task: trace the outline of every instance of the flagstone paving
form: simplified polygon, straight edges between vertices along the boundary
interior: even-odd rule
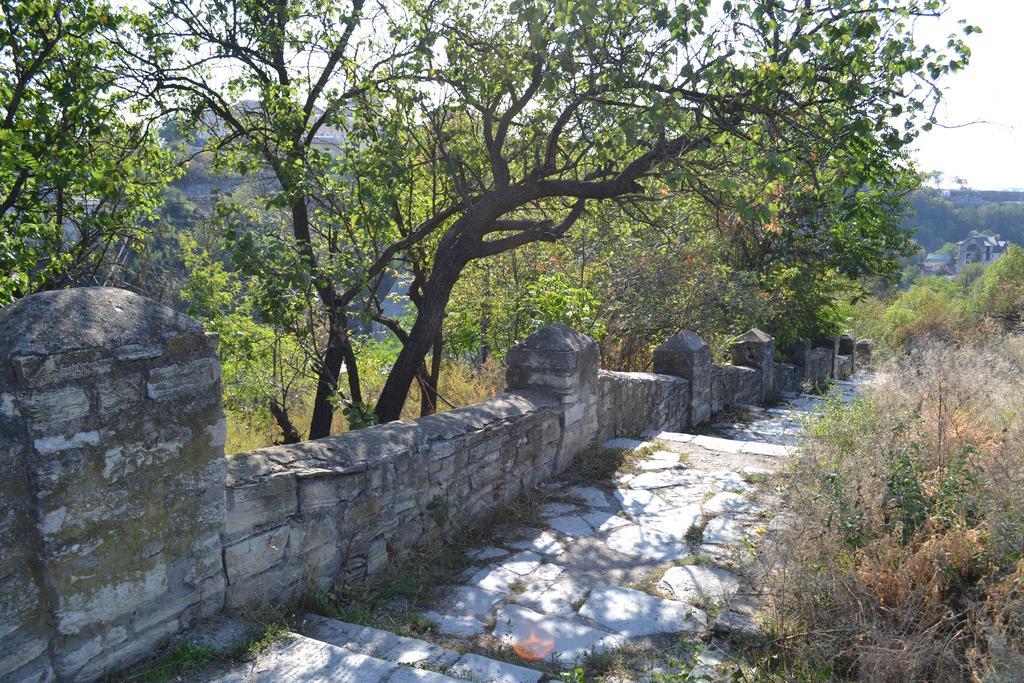
[[[751,408],[738,411],[743,420],[715,422],[711,434],[645,433],[641,439],[614,439],[602,445],[627,451],[628,470],[599,485],[551,484],[545,490],[557,499],[538,510],[547,528],[520,528],[491,539],[491,544],[466,554],[477,566],[444,591],[437,603],[423,613],[447,647],[309,614],[302,622],[295,639],[272,649],[246,676],[234,671],[219,680],[271,680],[448,681],[458,679],[506,683],[538,682],[554,671],[579,665],[586,658],[650,638],[688,639],[703,649],[689,666],[712,681],[728,676],[731,638],[758,636],[758,591],[743,574],[754,546],[767,534],[786,525],[785,515],[772,519],[775,502],[767,481],[794,450],[804,415],[821,409],[823,398],[801,394],[774,408]],[[519,654],[518,665],[474,653],[503,651]],[[324,666],[354,666],[348,678],[323,675]],[[846,401],[856,394],[856,382],[839,382],[839,395]],[[299,665],[292,660],[299,651],[313,663]],[[650,680],[649,673],[619,680]]]

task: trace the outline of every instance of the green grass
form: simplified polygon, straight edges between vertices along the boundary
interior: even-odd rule
[[[225,656],[229,659],[237,661],[250,658],[264,651],[287,634],[289,629],[283,622],[273,621],[260,626],[254,627],[246,639],[230,650]]]
[[[636,474],[641,472],[636,463],[644,459],[657,449],[652,445],[633,451],[625,449],[607,448],[593,444],[576,457],[570,467],[561,474],[559,480],[566,483],[584,485],[607,485],[608,481],[617,473]]]
[[[147,662],[116,679],[122,683],[157,683],[162,681],[175,680],[194,672],[219,658],[219,654],[215,648],[207,645],[201,645],[188,640],[177,645],[169,651],[153,660]]]
[[[253,626],[244,640],[226,652],[220,652],[214,647],[187,640],[173,645],[153,657],[122,674],[113,676],[112,680],[122,683],[159,683],[165,681],[182,681],[191,679],[191,675],[207,666],[219,663],[224,664],[250,659],[266,649],[279,640],[289,631],[284,622],[274,621],[261,625]]]

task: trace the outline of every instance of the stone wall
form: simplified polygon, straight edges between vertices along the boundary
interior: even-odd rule
[[[689,382],[684,378],[661,374],[613,372],[601,370],[599,374],[598,440],[602,441],[612,438],[638,435],[647,429],[680,432],[688,427]]]
[[[313,587],[371,574],[412,546],[447,535],[567,468],[581,451],[607,438],[636,435],[648,429],[682,431],[709,421],[715,412],[771,401],[776,392],[818,383],[850,367],[831,350],[804,346],[790,366],[774,362],[774,338],[755,329],[743,337],[734,352],[735,365],[711,365],[708,344],[690,331],[674,335],[653,354],[656,373],[600,372],[595,342],[561,325],[547,326],[507,353],[507,391],[498,397],[443,414],[224,457],[225,432],[215,342],[195,321],[122,289],[87,288],[32,296],[0,311],[0,494],[5,502],[0,533],[0,680],[93,680],[149,654],[159,642],[204,615],[248,605],[291,600]]]
[[[228,507],[224,538],[228,607],[293,598],[314,586],[325,586],[340,576],[356,578],[378,570],[392,557],[415,545],[455,529],[564,470],[581,451],[600,439],[637,434],[648,428],[680,431],[686,428],[689,382],[683,378],[656,374],[597,371],[597,348],[592,340],[559,324],[541,330],[507,355],[509,391],[493,399],[442,414],[361,430],[314,441],[229,456]]]
[[[813,348],[807,358],[807,363],[804,367],[804,386],[811,390],[821,390],[833,376],[834,364],[834,358],[831,348],[825,347]]]
[[[777,394],[781,396],[791,395],[799,393],[802,389],[803,373],[803,368],[790,363],[775,362],[774,367],[774,374],[775,372],[774,384]]]
[[[548,393],[518,389],[469,407],[412,421],[404,421],[288,446],[275,447],[228,456],[227,513],[223,538],[227,582],[227,608],[292,598],[315,586],[326,586],[338,576],[360,577],[384,567],[390,555],[451,530],[552,476],[558,470],[564,410]]]
[[[761,372],[754,368],[738,366],[713,364],[712,369],[712,390],[711,413],[715,414],[732,410],[745,405],[756,405],[760,402],[761,384]]]
[[[220,537],[225,507],[223,444],[225,431],[215,342],[195,322],[147,299],[116,289],[92,288],[41,293],[0,310],[0,449],[4,511],[0,525],[0,676],[15,680],[90,680],[148,653],[163,639],[198,617],[221,610],[224,592]]]

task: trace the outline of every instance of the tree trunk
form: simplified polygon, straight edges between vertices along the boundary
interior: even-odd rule
[[[333,331],[329,336],[327,349],[320,368],[310,427],[309,439],[316,439],[330,435],[334,406],[331,399],[335,394],[341,366],[345,356],[342,341],[339,334]]]
[[[480,333],[479,366],[486,364],[489,356],[489,338],[490,324],[492,315],[491,296],[490,268],[485,266],[484,273],[484,288],[481,308]]]
[[[439,378],[443,343],[443,332],[440,325],[436,332],[431,353],[431,363],[429,372],[427,372],[424,364],[423,372],[425,376],[421,381],[421,407],[420,411],[421,417],[433,414],[437,412]]]
[[[282,432],[282,444],[293,444],[301,441],[301,436],[297,429],[292,422],[288,413],[287,408],[279,404],[275,401],[271,401],[269,408],[271,413],[280,428]]]
[[[440,332],[445,312],[452,290],[465,266],[472,257],[467,238],[454,225],[452,231],[441,240],[434,261],[436,265],[426,285],[416,319],[408,339],[402,348],[385,384],[375,410],[380,423],[390,422],[399,418],[410,388]]]
[[[358,369],[357,361],[346,327],[341,330],[341,338],[340,342],[349,388],[349,397],[352,402],[358,404],[362,404],[361,385],[360,375]]]

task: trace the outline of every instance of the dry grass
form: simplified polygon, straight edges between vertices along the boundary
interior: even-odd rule
[[[1024,643],[1024,571],[1021,567],[1024,528],[1024,339],[998,339],[967,349],[931,344],[889,367],[888,379],[851,406],[833,405],[811,429],[811,436],[791,476],[787,499],[797,521],[782,538],[772,579],[779,661],[797,670],[826,672],[828,677],[875,681],[1019,681]]]
[[[437,412],[445,412],[456,407],[465,407],[495,396],[505,390],[504,366],[494,362],[480,366],[458,361],[444,361],[442,367],[438,390],[442,397],[438,403]],[[228,412],[227,417],[228,432],[225,453],[236,453],[265,447],[281,442],[281,432],[274,423],[269,414],[247,415]],[[312,413],[312,398],[297,402],[289,408],[292,421],[305,437]],[[368,373],[363,376],[365,398],[372,406],[382,389],[385,377]],[[420,388],[414,383],[401,414],[402,419],[417,418],[420,414]],[[348,430],[347,423],[340,410],[335,412],[332,426],[332,434],[342,433]]]

